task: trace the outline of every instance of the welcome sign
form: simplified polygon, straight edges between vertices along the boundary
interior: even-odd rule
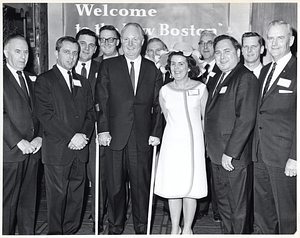
[[[149,39],[153,37],[159,37],[166,43],[169,48],[172,48],[174,44],[180,41],[190,42],[196,49],[201,31],[205,29],[212,29],[217,35],[230,32],[229,21],[229,3],[66,3],[63,4],[64,18],[64,34],[74,36],[81,28],[85,27],[89,28],[99,34],[99,29],[104,25],[114,25],[120,31],[127,22],[137,22],[143,27]]]

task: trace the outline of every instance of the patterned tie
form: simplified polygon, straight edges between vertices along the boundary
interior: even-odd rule
[[[30,102],[29,97],[28,91],[26,86],[24,77],[23,76],[21,71],[20,71],[15,72],[19,75],[18,76],[20,82],[21,88],[25,95],[28,102]]]
[[[220,77],[215,87],[213,92],[212,97],[214,96],[215,92],[219,91],[219,89],[221,85],[221,84],[223,81],[225,74],[224,72],[223,72]]]
[[[85,68],[86,63],[82,63],[81,75],[86,78],[87,78],[87,71],[86,66]]]
[[[263,100],[265,95],[269,88],[271,80],[275,70],[275,68],[277,64],[278,63],[274,62],[271,70],[267,78],[265,86],[263,92],[261,101],[262,100]]]
[[[130,76],[132,84],[133,90],[135,90],[135,75],[134,66],[134,62],[131,61],[130,64],[131,62]]]
[[[207,83],[208,75],[208,71],[210,67],[210,64],[206,64],[204,68],[205,68],[206,71],[203,73],[203,81],[206,85]]]
[[[73,93],[73,81],[71,71],[66,72],[68,73],[69,77],[70,89],[71,93]]]

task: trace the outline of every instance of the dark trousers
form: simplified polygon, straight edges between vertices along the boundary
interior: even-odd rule
[[[261,155],[259,154],[257,163],[254,163],[254,223],[260,233],[267,234],[294,234],[296,231],[296,210],[297,212],[296,203],[296,177],[289,177],[284,174],[284,168],[278,168],[266,165],[262,160]]]
[[[208,190],[208,195],[205,197],[198,200],[198,210],[199,212],[204,211],[208,211],[210,202],[212,203],[212,206],[213,214],[219,214],[217,202],[215,189],[213,181],[212,171],[212,167],[210,159],[207,156],[206,159],[206,170],[207,174]]]
[[[126,186],[127,176],[129,176],[130,189],[131,193],[132,209],[133,220],[134,228],[136,233],[146,233],[147,225],[149,194],[151,170],[151,150],[148,152],[137,151],[137,147],[136,138],[133,131],[124,150],[116,151],[112,150],[107,147],[105,151],[106,179],[108,190],[108,209],[109,231],[115,233],[120,234],[123,232],[126,219],[127,206],[126,205]]]
[[[28,156],[24,161],[11,163],[7,162],[3,162],[3,228],[2,235],[14,235],[15,233],[16,224],[18,225],[19,235],[35,235],[36,213],[37,189],[37,176],[40,163],[40,159],[35,159]]]
[[[221,165],[217,165],[212,163],[212,174],[214,179],[215,189],[217,197],[218,205],[219,212],[223,223],[226,229],[225,233],[234,234],[249,234],[251,231],[251,201],[252,189],[253,169],[252,164],[247,166],[241,165],[234,165],[235,169],[230,172],[225,170]]]
[[[84,195],[86,176],[86,163],[81,163],[77,157],[73,162],[65,166],[60,166],[44,165],[45,176],[46,192],[47,201],[48,221],[49,228],[48,235],[62,235],[75,234],[78,230],[80,226],[83,207]]]
[[[107,190],[105,178],[105,165],[104,167],[105,156],[104,147],[101,146],[99,149],[99,161],[99,218],[98,220],[100,224],[102,224],[107,206]],[[92,213],[92,217],[95,222],[95,193],[96,179],[95,181],[96,173],[96,146],[97,146],[95,142],[96,139],[95,130],[89,145],[89,160],[87,164],[87,175],[88,179],[91,183],[91,197]]]

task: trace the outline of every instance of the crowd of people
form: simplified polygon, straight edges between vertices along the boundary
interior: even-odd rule
[[[104,25],[97,36],[91,29],[82,29],[74,36],[63,36],[57,40],[55,50],[56,64],[49,70],[37,76],[24,71],[29,57],[28,43],[22,35],[14,34],[4,39],[3,100],[3,235],[14,235],[17,226],[20,235],[34,235],[37,194],[37,176],[40,166],[44,166],[49,235],[75,235],[80,226],[88,180],[92,199],[92,212],[90,218],[96,222],[95,202],[96,178],[99,177],[99,223],[97,228],[102,232],[104,215],[108,217],[108,234],[123,234],[128,204],[130,200],[135,234],[146,234],[147,228],[153,146],[158,146],[159,150],[155,181],[154,194],[164,200],[164,210],[169,213],[172,225],[171,234],[193,235],[193,221],[207,215],[211,202],[214,222],[223,222],[224,234],[295,234],[297,225],[296,212],[296,183],[297,169],[296,146],[296,128],[297,60],[290,49],[294,42],[292,27],[284,21],[275,20],[268,25],[265,40],[256,32],[242,33],[241,42],[229,35],[216,35],[213,31],[205,30],[201,32],[198,49],[194,49],[188,42],[179,42],[170,48],[159,38],[146,39],[145,30],[137,23],[127,23],[120,32],[112,25]],[[267,51],[273,60],[266,65],[262,65],[262,57]],[[100,165],[96,171],[96,159]],[[183,226],[180,221],[183,213]]]

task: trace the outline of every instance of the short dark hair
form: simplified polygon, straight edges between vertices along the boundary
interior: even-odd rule
[[[163,46],[164,50],[166,50],[167,52],[168,48],[167,45],[159,38],[155,37],[150,39],[149,39],[147,43],[147,45],[148,45],[153,42],[160,42]]]
[[[82,35],[88,35],[95,38],[95,42],[97,49],[99,46],[98,38],[95,32],[87,28],[84,28],[82,29],[77,33],[75,37],[76,41],[78,41],[79,37]]]
[[[243,42],[244,38],[251,37],[258,37],[258,42],[260,45],[261,46],[265,45],[264,44],[264,41],[261,35],[260,35],[256,32],[246,32],[242,35],[241,40],[243,46]]]
[[[105,25],[101,27],[99,32],[99,36],[100,34],[103,30],[107,30],[114,31],[115,32],[118,39],[120,40],[120,34],[118,30],[112,25]]]
[[[236,51],[239,49],[241,49],[241,47],[237,40],[233,37],[228,35],[222,34],[224,35],[217,36],[214,41],[213,46],[215,51],[215,49],[216,45],[219,41],[227,39],[231,41],[232,44]]]
[[[65,42],[69,42],[77,44],[78,48],[78,50],[80,49],[80,45],[79,44],[75,38],[71,36],[62,36],[64,37],[60,37],[56,42],[56,46],[55,49],[59,52],[62,46],[62,43]]]
[[[188,72],[188,76],[193,79],[196,79],[200,72],[200,70],[199,66],[198,66],[196,61],[191,55],[189,56],[184,56],[182,51],[177,51],[179,52],[173,51],[168,56],[167,64],[165,68],[170,72],[171,58],[175,55],[179,55],[185,57],[187,61],[188,65],[188,68],[191,70]]]
[[[20,39],[26,41],[27,43],[28,45],[28,42],[26,40],[26,39],[22,34],[18,33],[14,33],[9,35],[4,39],[3,44],[3,49],[9,44],[11,40],[16,39]]]

